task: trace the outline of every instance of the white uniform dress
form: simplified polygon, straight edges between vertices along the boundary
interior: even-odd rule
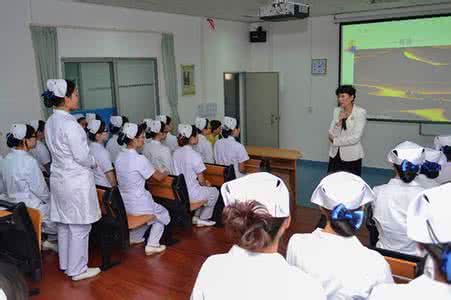
[[[117,157],[119,154],[125,147],[118,144],[117,139],[118,139],[118,135],[115,134],[110,138],[106,145],[106,149],[110,154],[111,161],[114,162],[116,161]]]
[[[204,163],[213,164],[215,163],[213,150],[213,146],[204,135],[200,134],[198,136],[198,144],[193,147],[194,150],[198,152],[201,156]]]
[[[50,163],[51,163],[51,158],[50,153],[47,147],[44,142],[38,141],[37,140],[36,147],[29,152],[38,162],[40,167],[42,171],[47,172],[46,168],[44,166]]]
[[[174,175],[175,173],[171,151],[167,146],[163,144],[159,141],[153,139],[144,145],[143,154],[152,164],[156,169],[161,170],[165,170],[169,171],[169,174]]]
[[[356,237],[346,237],[324,232],[320,229],[316,229],[312,234],[296,234],[292,236],[289,242],[287,253],[287,260],[289,264],[297,267],[309,275],[321,282],[328,299],[341,300],[350,299],[366,299],[369,295],[374,287],[382,283],[392,283],[393,280],[389,265],[380,254],[363,246]],[[303,295],[303,286],[301,284],[298,290],[299,295]]]
[[[407,226],[406,222],[408,206],[424,188],[420,184],[416,179],[409,183],[404,183],[400,178],[393,178],[387,184],[376,186],[373,190],[377,198],[372,204],[373,212],[373,217],[376,221],[376,225],[379,232],[379,240],[376,247],[410,255],[416,255],[416,243],[407,237]]]
[[[436,181],[440,184],[443,184],[451,182],[451,162],[447,162],[443,167],[442,165],[442,170],[441,170],[439,175],[437,179],[436,177]]]
[[[57,230],[56,223],[50,221],[50,211],[49,207],[50,197],[50,193],[38,163],[34,157],[24,150],[19,150],[13,149],[5,158],[2,163],[2,169],[3,179],[5,184],[8,201],[15,203],[24,202],[27,207],[38,209],[42,215],[43,225],[42,231],[48,234],[56,234]]]
[[[139,154],[136,150],[130,149],[124,149],[118,156],[115,165],[119,189],[122,197],[127,214],[134,215],[140,215],[151,214],[156,216],[156,220],[148,224],[135,229],[130,232],[130,238],[133,242],[140,240],[149,226],[152,225],[147,246],[159,247],[159,242],[164,230],[165,225],[169,225],[170,217],[168,212],[165,208],[154,201],[152,196],[149,191],[145,189],[145,183],[156,171],[148,159],[144,156]]]
[[[177,140],[177,137],[173,135],[170,133],[168,133],[166,138],[163,143],[165,145],[173,152],[179,148]]]
[[[381,285],[375,288],[369,299],[370,300],[380,300],[403,299],[419,299],[442,300],[447,300],[451,299],[451,285],[436,281],[425,275],[423,275],[406,284],[392,285]]]
[[[110,154],[105,148],[102,144],[95,142],[91,142],[89,145],[90,150],[95,159],[97,167],[94,171],[95,183],[100,186],[104,187],[111,188],[111,185],[106,176],[105,173],[109,172],[114,170],[110,156]]]
[[[228,253],[210,256],[204,263],[199,273],[191,296],[191,300],[214,300],[247,299],[272,300],[277,299],[283,300],[298,299],[306,299],[313,300],[326,299],[323,290],[318,282],[294,267],[289,266],[283,256],[278,253],[258,253],[250,252],[235,245],[230,250]]]
[[[228,138],[224,138],[216,142],[214,148],[214,155],[216,163],[222,165],[228,166],[232,165],[234,166],[236,178],[242,177],[244,175],[240,173],[239,164],[249,160],[248,154],[245,148],[241,143],[237,142],[233,136],[229,136]]]
[[[213,214],[214,208],[219,196],[219,191],[214,187],[201,186],[198,181],[197,175],[205,171],[206,167],[202,160],[201,156],[191,146],[187,145],[180,148],[175,151],[173,156],[175,172],[177,176],[183,173],[189,194],[190,202],[197,202],[205,200],[208,201],[207,205],[201,208],[196,211],[196,216],[199,216],[203,220],[207,220],[211,218]]]
[[[62,110],[55,109],[45,125],[45,136],[52,159],[50,182],[51,199],[50,204],[50,212],[51,220],[58,223],[58,249],[60,269],[65,271],[68,276],[77,276],[87,271],[89,233],[91,228],[91,224],[100,219],[101,215],[95,185],[94,175],[91,168],[95,167],[95,161],[89,150],[86,133],[71,114]]]

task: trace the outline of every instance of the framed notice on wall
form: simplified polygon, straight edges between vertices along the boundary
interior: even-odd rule
[[[182,95],[185,96],[195,95],[196,94],[195,81],[195,65],[181,65],[182,70],[181,75],[182,73]]]

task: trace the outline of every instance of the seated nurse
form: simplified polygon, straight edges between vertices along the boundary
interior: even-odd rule
[[[150,234],[145,249],[145,254],[150,255],[163,252],[167,246],[159,244],[164,231],[165,226],[169,224],[170,220],[169,212],[165,208],[154,201],[152,196],[149,191],[145,188],[146,181],[153,178],[159,181],[163,180],[168,174],[156,170],[147,158],[136,151],[144,146],[144,128],[132,123],[125,123],[121,132],[118,138],[119,145],[126,145],[126,148],[121,151],[118,156],[115,163],[118,185],[124,204],[127,214],[132,215],[155,215],[157,219],[145,225],[130,231],[130,239],[132,244],[139,243],[144,241],[144,235],[147,230],[151,226]]]
[[[36,133],[32,126],[23,124],[13,124],[7,136],[7,145],[13,150],[3,159],[1,167],[1,171],[6,190],[8,201],[15,203],[24,202],[26,206],[40,211],[43,221],[42,228],[42,232],[48,234],[48,240],[44,241],[42,245],[43,250],[52,250],[57,252],[57,246],[55,242],[57,233],[57,223],[50,221],[50,193],[38,161],[28,152],[36,146]]]
[[[431,263],[433,267],[433,272],[429,275],[423,275],[413,280],[407,284],[399,285],[381,285],[374,290],[369,300],[404,299],[418,299],[445,300],[451,299],[451,222],[450,214],[451,208],[451,202],[449,198],[451,194],[451,184],[446,184],[441,186],[426,190],[418,195],[409,207],[407,215],[407,233],[410,239],[416,242],[416,246],[419,251],[428,255],[428,259]]]
[[[321,211],[327,218],[327,223],[324,229],[317,229],[311,234],[295,234],[290,239],[287,252],[287,260],[289,264],[297,267],[321,282],[328,299],[346,300],[351,299],[367,299],[374,287],[382,283],[392,283],[393,280],[389,265],[380,254],[363,246],[356,236],[362,225],[365,217],[364,206],[375,199],[375,195],[369,186],[359,177],[353,174],[345,172],[338,172],[325,177],[320,183],[312,195],[311,202],[320,206]],[[298,291],[302,294],[302,287]]]
[[[191,300],[227,300],[231,299],[286,300],[297,299],[322,300],[326,299],[323,289],[318,282],[300,270],[289,265],[282,255],[278,253],[279,244],[290,224],[290,208],[289,193],[287,188],[281,179],[268,173],[256,173],[225,183],[221,189],[225,207],[223,217],[226,231],[234,244],[227,253],[210,256],[204,263],[199,273],[191,296]]]

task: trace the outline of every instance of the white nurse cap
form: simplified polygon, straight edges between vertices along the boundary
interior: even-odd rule
[[[451,219],[450,215],[451,211],[451,202],[449,198],[451,194],[451,183],[449,183],[444,185],[423,191],[417,197],[409,206],[407,214],[407,234],[409,238],[417,242],[426,244],[447,243],[451,242]]]
[[[87,129],[93,134],[97,134],[99,129],[101,125],[101,121],[99,120],[93,119],[95,120],[90,120],[88,124]]]
[[[338,172],[327,176],[322,180],[313,193],[311,198],[311,202],[332,211],[338,205],[342,204],[349,210],[357,209],[366,204],[373,201],[376,197],[373,191],[363,179],[353,174],[345,172]]]
[[[425,148],[425,160],[431,162],[436,163],[442,166],[443,166],[447,163],[447,159],[444,153],[440,151],[429,148]]]
[[[123,118],[120,116],[111,116],[110,119],[110,123],[115,127],[122,127],[123,123]]]
[[[223,127],[227,130],[234,130],[237,126],[237,120],[234,118],[225,116],[223,120]]]
[[[11,127],[9,134],[13,136],[14,138],[18,140],[22,140],[24,139],[26,135],[27,129],[26,125],[22,124],[13,124]]]
[[[165,124],[167,124],[167,116],[165,115],[158,115],[156,118],[156,120],[163,122]]]
[[[435,137],[434,142],[435,148],[436,150],[440,150],[445,146],[451,146],[451,135],[449,136],[439,136]]]
[[[196,118],[195,123],[196,128],[199,128],[197,129],[202,130],[206,128],[207,124],[207,119],[205,118],[198,118],[200,117]]]
[[[182,137],[190,138],[193,132],[192,131],[192,126],[188,124],[179,124],[178,127],[178,131],[179,135],[184,136]]]
[[[413,164],[419,165],[424,162],[425,154],[425,149],[417,144],[407,141],[398,145],[388,153],[387,158],[388,162],[399,165],[405,160]]]
[[[133,123],[125,123],[123,127],[122,131],[129,139],[133,139],[137,137],[136,136],[138,131],[138,125]]]
[[[281,179],[269,173],[262,172],[260,173],[254,173],[223,184],[221,192],[225,206],[229,206],[236,202],[257,201],[266,207],[271,216],[277,218],[282,218],[290,216],[290,196],[287,187]]]
[[[92,120],[95,120],[96,118],[96,114],[94,113],[86,113],[86,119],[88,123]]]
[[[149,127],[150,129],[151,123],[153,120],[150,118],[147,118],[143,120],[143,122],[146,126],[147,130]]]
[[[39,127],[39,121],[41,120],[32,120],[31,122],[30,120],[30,124],[35,130],[36,131],[37,131]]]
[[[62,79],[49,79],[47,82],[47,87],[49,91],[53,92],[54,95],[60,98],[64,98],[66,96],[67,88],[67,84],[66,80]]]
[[[149,125],[150,131],[155,133],[159,133],[161,132],[162,122],[160,121],[154,120],[152,121],[151,121]]]
[[[77,121],[82,118],[86,118],[85,117],[83,114],[74,114],[73,116]]]

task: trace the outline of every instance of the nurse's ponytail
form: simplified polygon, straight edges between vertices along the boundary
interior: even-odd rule
[[[274,242],[285,219],[286,218],[273,218],[268,212],[265,206],[256,201],[250,201],[248,202],[238,202],[226,207],[223,212],[223,220],[228,236],[236,242],[240,247],[249,251],[257,251],[265,248],[269,246]]]

